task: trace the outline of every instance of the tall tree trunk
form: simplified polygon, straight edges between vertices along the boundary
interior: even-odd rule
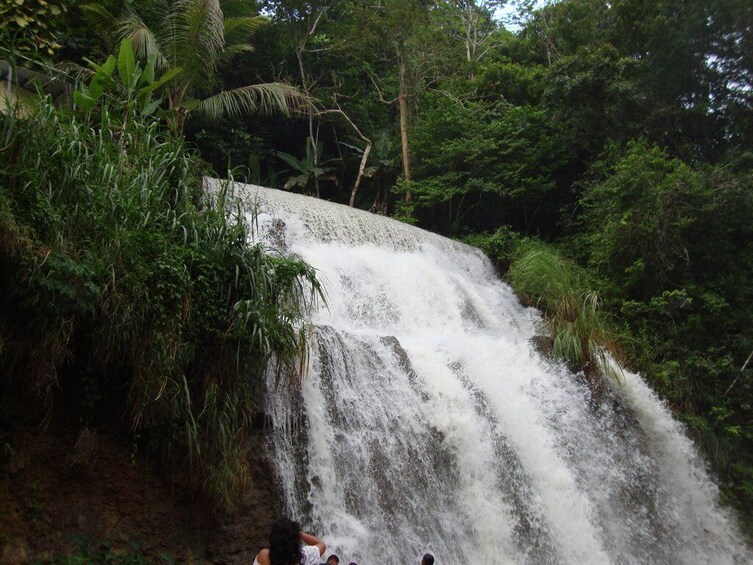
[[[353,187],[350,198],[349,203],[349,207],[354,207],[357,193],[362,179],[363,178],[366,165],[372,146],[371,142],[369,139],[363,153],[359,167],[358,174]]]
[[[306,16],[307,27],[303,36],[297,43],[296,52],[301,78],[301,83],[306,97],[311,100],[310,86],[307,79],[303,61],[303,53],[309,38],[314,35],[319,22],[326,12],[327,7],[316,13],[314,9],[311,14]],[[315,169],[318,164],[318,124],[316,130],[316,135],[314,129],[314,114],[309,112],[308,116],[309,136],[311,143],[313,162]],[[318,176],[314,174],[315,194],[316,198],[320,198],[320,189]]]
[[[399,74],[399,88],[398,101],[399,107],[403,170],[406,186],[406,202],[411,203],[413,199],[411,191],[411,177],[408,132],[408,119],[406,73],[406,65],[398,48]]]
[[[462,18],[466,35],[465,44],[466,42],[466,50],[467,62],[470,63],[474,62],[475,49],[475,45],[473,41],[473,31],[474,27],[473,12],[473,4],[469,1],[465,8],[467,12]]]
[[[303,63],[303,51],[308,37],[308,33],[302,42],[301,41],[296,49],[296,54],[299,66],[299,70],[301,77],[301,83],[305,94],[310,100],[311,96]],[[317,168],[318,162],[318,134],[315,136],[314,132],[313,113],[309,113],[308,117],[309,135],[311,143],[313,158],[313,166]],[[315,195],[318,199],[320,195],[319,181],[318,177],[314,175]]]

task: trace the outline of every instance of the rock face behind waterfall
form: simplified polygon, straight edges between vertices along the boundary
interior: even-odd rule
[[[480,251],[391,220],[322,201],[253,186],[235,185],[233,190],[250,214],[256,209],[257,239],[280,252],[297,254],[317,269],[328,300],[311,313],[313,339],[308,371],[299,388],[270,388],[267,410],[272,422],[272,454],[286,511],[326,538],[332,550],[361,563],[418,562],[425,550],[436,554],[439,563],[745,563],[753,561],[730,514],[719,505],[717,490],[680,425],[638,375],[628,373],[595,402],[583,378],[539,354],[531,343],[541,322],[538,312],[523,307]]]

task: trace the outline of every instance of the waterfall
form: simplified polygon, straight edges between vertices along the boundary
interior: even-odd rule
[[[582,374],[575,374],[537,351],[533,344],[542,322],[538,311],[523,306],[480,251],[390,219],[311,198],[253,186],[235,185],[235,192],[248,212],[257,216],[256,240],[302,258],[316,268],[327,298],[311,315],[313,332],[308,370],[299,387],[273,387],[265,407],[272,422],[272,451],[286,512],[319,536],[347,563],[419,563],[422,553],[433,552],[439,564],[572,563],[753,563],[730,512],[719,505],[717,489],[682,427],[639,375],[629,373],[594,398]]]

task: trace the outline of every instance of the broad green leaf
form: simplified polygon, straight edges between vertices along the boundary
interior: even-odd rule
[[[90,84],[88,89],[84,91],[86,95],[96,100],[103,94],[104,90],[104,85],[103,81],[97,79],[97,77],[94,77]]]
[[[116,63],[116,58],[112,55],[110,55],[105,62],[101,67],[102,72],[109,77],[115,69]]]
[[[151,92],[159,88],[165,84],[172,80],[180,74],[183,68],[177,67],[179,68],[174,68],[167,71],[157,80],[143,87],[138,91],[137,96],[139,96],[145,93]]]
[[[133,91],[137,86],[140,81],[140,78],[143,72],[143,70],[137,62],[135,70],[129,79],[129,91]]]
[[[138,107],[141,109],[145,108],[151,101],[151,97],[150,93],[145,93],[143,94],[139,94],[135,97]]]
[[[109,76],[104,74],[97,74],[92,80],[89,87],[90,95],[97,97],[101,96],[105,89],[112,89],[115,87],[115,83],[113,79]]]
[[[93,108],[96,103],[96,99],[93,98],[87,94],[79,90],[74,91],[72,96],[75,104],[82,109],[87,110]]]
[[[142,105],[141,110],[142,115],[151,115],[159,107],[162,102],[162,97],[154,100],[146,104]]]
[[[304,171],[305,167],[302,162],[293,156],[285,152],[279,151],[274,151],[274,154],[295,169],[299,171]]]
[[[184,108],[189,111],[193,110],[197,108],[201,102],[200,100],[194,99],[190,99],[188,100],[184,100],[180,103],[179,107]]]
[[[91,68],[98,74],[100,73],[109,75],[112,74],[116,64],[116,59],[113,55],[109,55],[104,64],[100,65],[84,56],[83,60],[88,63]]]
[[[148,85],[154,83],[155,71],[155,56],[150,56],[147,61],[145,68],[141,76],[139,83],[140,84]]]
[[[118,58],[118,70],[120,78],[123,84],[130,90],[133,88],[132,80],[136,70],[136,63],[132,44],[130,39],[126,38],[121,41]]]

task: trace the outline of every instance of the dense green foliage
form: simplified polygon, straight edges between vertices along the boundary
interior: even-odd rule
[[[269,361],[274,355],[280,370],[295,370],[305,341],[298,324],[303,304],[316,286],[312,270],[301,262],[270,255],[248,243],[248,229],[239,216],[226,211],[222,194],[216,206],[201,193],[200,165],[180,141],[161,133],[157,122],[123,113],[123,107],[106,103],[87,115],[54,108],[45,100],[35,113],[22,121],[2,118],[9,144],[1,154],[2,188],[0,195],[0,259],[3,317],[1,323],[3,379],[30,392],[49,407],[56,398],[65,397],[70,408],[88,425],[123,417],[133,432],[159,452],[167,465],[181,465],[187,456],[195,479],[222,509],[232,509],[248,480],[247,460],[241,456]]]
[[[120,19],[100,5],[91,5],[86,8],[105,24],[104,30],[116,30],[116,35],[132,41],[137,55],[141,61],[150,61],[158,71],[177,76],[163,87],[165,103],[163,113],[172,132],[181,133],[186,116],[194,112],[212,120],[224,115],[235,117],[245,112],[286,112],[292,107],[305,104],[306,100],[292,85],[278,82],[246,85],[231,89],[217,89],[216,77],[220,65],[232,63],[236,55],[254,50],[249,37],[267,20],[257,14],[252,4],[235,1],[184,0],[177,2],[158,3],[157,17],[150,18],[151,12],[144,10],[139,12],[128,6]]]
[[[753,493],[753,452],[753,386],[746,360],[753,349],[753,337],[748,330],[753,307],[753,293],[747,280],[753,266],[753,231],[749,221],[753,214],[750,169],[735,161],[719,166],[691,167],[658,148],[635,142],[617,156],[609,156],[594,165],[593,177],[586,184],[581,199],[582,213],[568,249],[601,277],[605,301],[633,339],[628,356],[672,403],[704,445],[717,469],[722,470],[738,501],[750,504]]]
[[[225,59],[188,58],[200,81],[189,83],[187,100],[243,87],[249,83],[290,83],[315,101],[316,111],[305,116],[227,118],[213,124],[188,119],[184,135],[218,171],[237,166],[253,182],[299,191],[397,216],[426,228],[480,244],[510,275],[520,292],[549,313],[558,349],[582,365],[618,335],[626,364],[643,372],[703,445],[727,496],[751,522],[753,507],[753,363],[746,363],[753,348],[753,292],[747,278],[753,270],[753,195],[753,4],[748,0],[562,0],[509,2],[519,7],[518,26],[506,30],[497,9],[506,2],[473,0],[393,0],[371,3],[354,0],[263,0],[242,2],[245,15],[265,14],[268,22],[255,28],[253,51],[245,38],[229,65]],[[74,309],[102,302],[102,269],[77,247],[62,259],[35,259],[58,309]],[[52,241],[27,235],[32,219],[54,235],[70,213],[32,200],[19,208],[18,188],[0,201],[6,253],[39,255],[39,244],[57,250]],[[171,11],[195,3],[157,0],[109,0],[96,3],[122,22],[139,16],[147,29]],[[73,1],[57,39],[71,58],[86,54],[73,39],[85,34],[88,13]],[[35,331],[51,335],[45,355],[67,355],[69,310],[35,323]],[[148,292],[174,309],[186,282],[176,273],[172,288]],[[108,38],[123,36],[123,28],[98,25],[102,41],[91,48],[97,59]],[[161,248],[149,239],[131,244],[150,253],[149,267],[157,268]],[[117,121],[109,120],[103,139],[124,144]],[[235,43],[218,32],[211,44],[216,52]],[[100,224],[82,217],[78,237]],[[238,2],[220,0],[206,4],[225,11]],[[70,196],[88,203],[91,196],[77,189]],[[88,312],[75,315],[94,324],[100,318]],[[155,89],[154,100],[171,91]],[[166,211],[152,211],[150,222]],[[60,167],[55,174],[74,175]]]

